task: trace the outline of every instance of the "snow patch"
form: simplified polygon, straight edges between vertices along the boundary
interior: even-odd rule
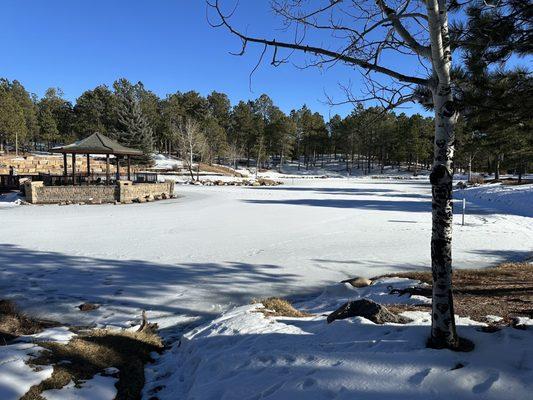
[[[114,384],[119,380],[116,378],[98,374],[91,379],[83,382],[77,386],[72,381],[67,385],[60,389],[55,389],[44,391],[41,396],[48,400],[113,400],[117,394],[117,390]]]

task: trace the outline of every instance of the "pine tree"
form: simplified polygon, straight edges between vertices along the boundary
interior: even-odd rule
[[[9,142],[10,143],[15,144],[20,140],[22,141],[27,133],[23,110],[11,93],[3,88],[0,87],[0,151],[3,151],[5,143]]]
[[[151,163],[151,157],[153,133],[142,111],[139,97],[135,87],[124,78],[114,83],[115,93],[117,97],[117,111],[119,127],[114,136],[118,141],[126,146],[143,151],[144,155],[139,157],[137,161],[147,164]]]

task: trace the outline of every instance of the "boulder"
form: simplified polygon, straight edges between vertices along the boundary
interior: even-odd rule
[[[391,312],[385,307],[369,299],[359,299],[361,300],[351,301],[346,303],[330,314],[327,318],[327,322],[330,323],[336,320],[359,316],[368,319],[376,324],[391,323],[405,323],[410,322],[410,319],[395,314]]]
[[[372,282],[370,279],[363,277],[355,277],[345,280],[341,281],[341,283],[348,283],[354,287],[359,288],[368,286],[372,284]]]
[[[100,306],[97,304],[90,303],[86,302],[87,303],[83,303],[78,306],[79,310],[84,312],[91,311],[98,309]]]

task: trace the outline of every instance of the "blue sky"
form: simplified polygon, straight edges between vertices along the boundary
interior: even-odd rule
[[[231,56],[228,51],[239,51],[240,41],[224,30],[211,28],[206,21],[206,8],[203,0],[68,1],[64,0],[4,0],[2,4],[3,24],[0,34],[0,43],[3,51],[0,60],[0,76],[21,81],[27,90],[42,96],[47,87],[60,87],[66,98],[73,101],[84,91],[100,84],[111,85],[116,78],[124,77],[134,82],[142,81],[146,87],[161,96],[178,91],[196,90],[204,95],[214,90],[227,93],[233,104],[242,99],[247,100],[266,93],[286,112],[305,104],[327,117],[336,113],[344,115],[351,111],[351,105],[331,107],[325,103],[325,91],[337,100],[344,99],[337,83],[345,84],[351,81],[355,92],[361,83],[360,72],[341,65],[325,72],[315,69],[300,70],[290,63],[274,69],[267,58],[252,77],[252,92],[249,87],[249,74],[257,62],[261,48],[251,47],[244,57]],[[242,0],[234,23],[250,32],[275,34],[279,23],[269,11],[267,1]],[[297,63],[302,60],[297,57],[293,60]]]

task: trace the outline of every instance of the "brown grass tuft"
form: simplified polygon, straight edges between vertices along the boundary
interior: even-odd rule
[[[58,325],[53,322],[40,320],[32,318],[20,312],[12,301],[8,300],[0,300],[0,346],[6,344],[11,340],[21,335],[27,335],[39,333],[46,328]]]
[[[107,368],[114,367],[119,369],[116,400],[139,399],[144,383],[144,365],[151,360],[150,353],[154,351],[161,351],[163,347],[162,341],[158,335],[152,333],[98,329],[94,329],[75,337],[67,344],[49,342],[37,343],[47,350],[30,362],[34,366],[54,364],[54,370],[52,376],[38,385],[33,386],[20,400],[43,400],[41,393],[46,390],[53,389],[60,389],[71,381],[77,383],[90,379],[96,374],[101,373]]]
[[[306,313],[298,310],[293,307],[291,303],[284,299],[279,298],[275,297],[268,297],[270,298],[263,299],[256,301],[252,301],[255,303],[262,303],[265,308],[263,309],[259,309],[258,312],[260,312],[267,316],[275,316],[296,317],[298,318],[310,316],[313,314]]]

